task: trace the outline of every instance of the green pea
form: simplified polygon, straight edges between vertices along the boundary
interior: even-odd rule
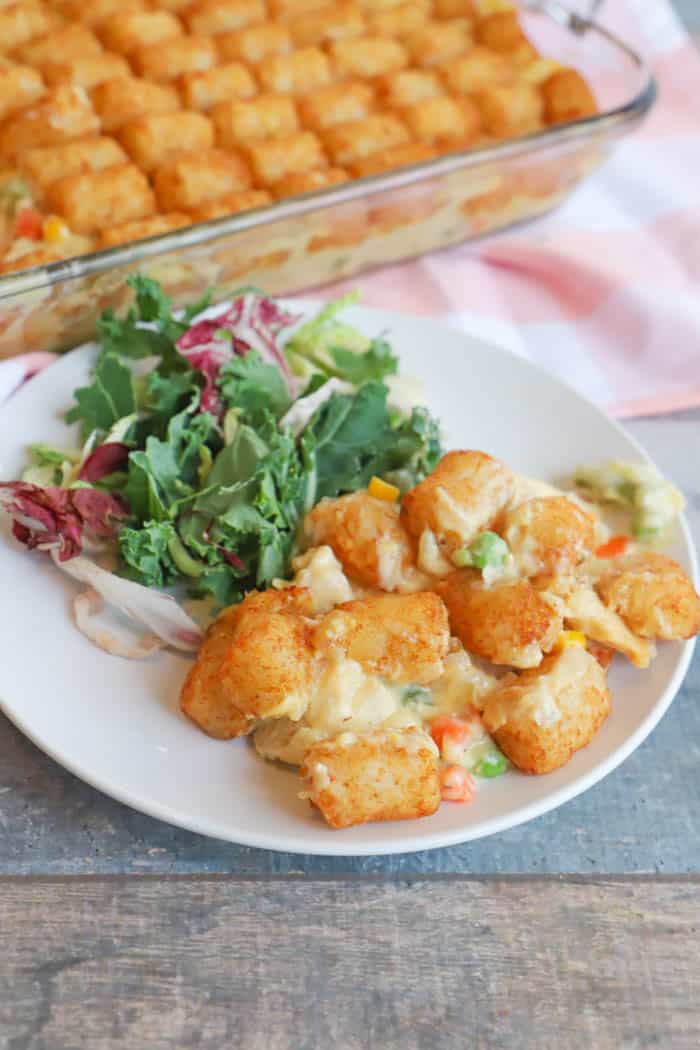
[[[477,775],[484,778],[494,778],[504,773],[507,768],[507,760],[500,752],[494,751],[485,755],[477,765],[474,770]]]
[[[505,564],[509,554],[508,544],[496,533],[489,531],[484,531],[470,544],[471,564],[480,569],[491,567],[499,567]]]

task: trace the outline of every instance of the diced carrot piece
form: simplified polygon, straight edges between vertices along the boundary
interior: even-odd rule
[[[442,753],[445,738],[455,743],[465,742],[472,735],[473,727],[468,722],[446,715],[438,715],[430,725],[430,735]]]
[[[38,240],[42,238],[43,232],[43,222],[42,217],[38,210],[29,207],[21,209],[17,214],[15,220],[15,235],[20,238],[25,238],[33,240]]]
[[[622,555],[626,550],[630,542],[629,536],[619,535],[613,537],[605,543],[598,547],[594,553],[596,558],[612,558]]]
[[[463,767],[456,765],[449,765],[442,769],[440,775],[441,796],[442,800],[466,803],[472,800],[475,794],[475,783],[473,778]]]

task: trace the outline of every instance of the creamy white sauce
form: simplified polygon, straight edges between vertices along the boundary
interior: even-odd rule
[[[366,672],[360,664],[341,653],[334,653],[320,670],[301,718],[293,722],[289,717],[264,721],[254,732],[255,747],[263,757],[300,766],[307,750],[322,739],[336,739],[345,734],[360,735],[382,731],[391,733],[428,726],[437,713],[459,716],[472,709],[482,710],[486,696],[499,683],[496,678],[474,665],[460,644],[453,639],[452,650],[444,660],[444,670],[427,689],[427,702],[403,703],[406,686],[388,682],[380,677]]]
[[[329,546],[314,547],[295,558],[292,564],[295,574],[292,581],[274,581],[274,585],[280,589],[292,585],[306,588],[310,591],[315,614],[325,614],[337,605],[351,600],[356,596],[351,585],[344,572],[342,566]]]
[[[423,572],[433,576],[444,576],[453,571],[454,567],[441,551],[436,538],[432,530],[427,529],[422,532],[419,541],[417,558],[418,568]]]

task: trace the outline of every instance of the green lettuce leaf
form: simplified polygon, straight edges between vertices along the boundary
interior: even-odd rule
[[[339,346],[329,347],[329,352],[334,364],[334,375],[358,386],[369,380],[379,380],[398,372],[398,358],[393,352],[389,343],[382,338],[373,340],[368,349],[360,352]]]
[[[128,527],[121,529],[118,538],[120,554],[127,568],[125,575],[134,580],[147,586],[162,587],[171,583],[179,576],[179,571],[170,554],[169,546],[176,537],[175,529],[172,523],[167,521],[148,521],[138,528]]]
[[[123,417],[132,414],[137,408],[131,371],[115,354],[109,353],[100,356],[89,386],[76,389],[74,396],[76,404],[66,413],[66,421],[70,423],[79,422],[84,440],[94,431],[107,432],[113,424]]]
[[[302,454],[314,478],[313,504],[323,497],[331,497],[365,487],[374,475],[385,476],[391,472],[402,471],[409,482],[406,487],[416,483],[436,465],[441,455],[438,424],[425,409],[415,409],[410,417],[395,422],[387,406],[387,387],[379,382],[371,381],[364,384],[355,395],[334,393],[310,421],[301,437]]]
[[[257,351],[252,350],[241,356],[237,356],[222,366],[218,381],[219,388],[227,408],[239,409],[242,417],[253,426],[259,425],[267,412],[277,420],[284,414],[292,403],[282,374],[277,366],[265,362]]]

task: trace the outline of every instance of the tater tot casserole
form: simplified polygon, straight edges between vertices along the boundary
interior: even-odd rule
[[[541,56],[522,30],[515,7],[490,0],[235,0],[152,0],[104,0],[86,5],[70,0],[27,0],[0,6],[0,275],[135,241],[470,148],[511,139],[596,113],[596,100],[578,71]],[[309,251],[363,238],[363,220],[360,213],[320,235]]]
[[[108,311],[101,319],[99,352],[65,419],[80,424],[83,446],[69,450],[35,443],[20,480],[0,482],[0,511],[11,515],[14,540],[39,551],[88,588],[74,598],[74,623],[92,642],[114,656],[143,660],[165,646],[197,654],[179,690],[179,718],[220,742],[246,737],[261,758],[296,768],[299,790],[335,829],[371,821],[429,817],[442,802],[468,804],[489,780],[507,772],[542,775],[562,767],[599,732],[614,705],[607,676],[616,654],[642,673],[656,657],[656,647],[692,637],[700,631],[700,600],[686,571],[660,549],[684,499],[650,464],[614,460],[580,468],[566,481],[527,477],[483,449],[442,449],[441,426],[424,403],[421,383],[403,374],[385,333],[371,339],[340,318],[348,299],[333,302],[308,319],[250,289],[225,306],[192,305],[181,315],[153,280],[130,277],[136,305],[120,318]],[[100,619],[100,601],[124,614],[139,634],[123,637],[124,623]]]
[[[293,583],[250,595],[214,622],[180,694],[182,708],[207,734],[225,738],[251,734],[261,757],[299,766],[304,793],[334,828],[370,821],[414,818],[432,814],[442,800],[469,802],[483,779],[499,775],[509,764],[524,773],[545,774],[562,766],[597,733],[612,709],[606,672],[616,651],[643,669],[654,658],[654,641],[689,638],[700,631],[700,600],[684,571],[671,558],[610,535],[596,507],[573,492],[567,494],[516,474],[482,451],[453,451],[444,456],[432,473],[403,496],[376,481],[364,491],[322,501],[305,517],[303,533],[308,549],[296,558]]]

